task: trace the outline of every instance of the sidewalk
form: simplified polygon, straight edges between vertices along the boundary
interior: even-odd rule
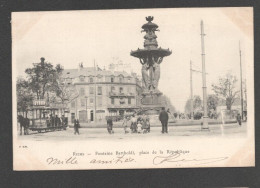
[[[124,141],[122,140],[129,141],[138,139],[140,141],[149,141],[153,142],[158,139],[163,140],[166,142],[173,141],[177,139],[182,139],[186,140],[192,137],[199,138],[212,137],[210,138],[217,137],[231,137],[236,138],[245,137],[247,134],[247,126],[244,122],[241,127],[236,123],[234,124],[225,124],[221,129],[221,125],[210,125],[209,131],[202,131],[201,126],[197,125],[187,126],[172,126],[168,128],[168,134],[161,134],[161,127],[152,127],[150,133],[146,134],[130,134],[132,133],[125,134],[123,128],[114,128],[114,134],[108,134],[107,129],[105,128],[92,128],[88,129],[88,128],[79,129],[80,134],[75,136],[73,127],[66,130],[40,133],[32,133],[29,135],[22,136],[18,135],[19,139],[24,140],[33,140],[42,142],[47,140],[64,141],[64,140],[69,141],[77,140],[86,141],[88,140],[93,141],[107,140]]]
[[[200,124],[204,121],[200,120],[177,120],[177,121],[173,123],[173,122],[168,123],[168,126],[187,126],[202,125]],[[80,127],[83,128],[105,128],[107,127],[106,122],[98,122],[96,123],[92,122],[90,123],[80,123]],[[223,123],[219,120],[215,120],[209,119],[208,124],[211,125],[221,124]],[[118,121],[120,122],[113,122],[113,127],[116,128],[122,128],[122,121]],[[229,120],[225,121],[225,124],[237,123],[237,121],[235,120]],[[160,121],[155,124],[151,124],[151,127],[161,127]],[[71,128],[75,126],[73,124],[69,124],[70,129]]]

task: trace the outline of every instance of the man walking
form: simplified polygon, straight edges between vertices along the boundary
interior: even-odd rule
[[[160,111],[159,120],[161,121],[162,127],[162,133],[165,134],[163,133],[168,133],[168,113],[166,112],[164,107],[163,106],[161,113]]]
[[[114,133],[113,130],[113,122],[111,117],[108,117],[107,122],[107,129],[109,134],[113,134]]]
[[[80,120],[76,119],[74,121],[74,134],[78,134],[79,136],[79,128],[80,126],[79,121]]]
[[[241,126],[241,117],[240,113],[238,113],[236,119],[237,117],[237,121],[240,126]]]
[[[130,130],[131,128],[131,133],[136,133],[137,131],[137,119],[133,113],[133,115],[131,119],[131,127]]]

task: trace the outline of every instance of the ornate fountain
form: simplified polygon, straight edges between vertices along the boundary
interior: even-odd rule
[[[168,49],[164,49],[160,47],[158,49],[158,44],[156,39],[157,37],[154,31],[158,31],[158,24],[152,23],[153,19],[152,15],[145,18],[149,22],[142,26],[142,32],[146,33],[144,37],[144,49],[138,49],[134,51],[131,51],[130,55],[139,58],[140,62],[142,65],[142,84],[143,90],[141,104],[142,102],[142,111],[149,113],[157,111],[158,112],[163,106],[161,98],[162,94],[158,89],[158,87],[160,76],[160,65],[162,62],[164,57],[171,55],[172,52]]]

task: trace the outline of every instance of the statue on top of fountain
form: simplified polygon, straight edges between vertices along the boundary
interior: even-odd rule
[[[155,31],[160,31],[156,28],[159,27],[155,24],[151,22],[153,19],[153,17],[149,16],[150,17],[146,17],[146,19],[148,22],[141,32],[146,32],[145,36],[144,37],[145,41],[144,42],[144,46],[146,49],[157,48],[158,46],[157,39],[156,41],[157,36],[155,35]]]

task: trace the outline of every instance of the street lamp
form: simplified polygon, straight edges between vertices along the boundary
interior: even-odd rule
[[[201,53],[202,59],[202,72],[203,88],[203,112],[204,110],[203,121],[202,130],[209,130],[208,122],[207,105],[207,94],[206,79],[205,62],[205,55],[204,38],[205,34],[204,33],[204,28],[203,21],[201,21],[201,43],[202,55]]]

